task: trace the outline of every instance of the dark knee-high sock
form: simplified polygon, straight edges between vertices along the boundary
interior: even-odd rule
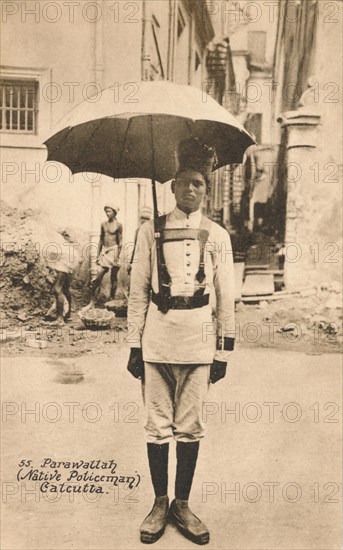
[[[175,498],[181,500],[188,500],[192,484],[199,448],[199,441],[187,443],[181,442],[177,442],[176,450],[177,456],[177,465],[175,485]]]
[[[147,443],[147,447],[150,471],[153,486],[156,497],[163,496],[167,495],[168,489],[168,464],[169,444],[167,443],[159,445],[160,444]]]

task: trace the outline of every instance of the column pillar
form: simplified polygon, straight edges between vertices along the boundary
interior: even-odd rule
[[[312,93],[310,89],[303,94],[302,105],[298,110],[283,113],[278,119],[283,133],[285,133],[286,153],[285,163],[282,168],[283,182],[277,182],[286,186],[286,204],[285,237],[286,252],[285,271],[285,284],[287,289],[297,288],[317,283],[321,278],[320,267],[313,252],[313,248],[320,239],[320,234],[315,222],[320,204],[320,200],[325,200],[325,189],[322,182],[316,180],[314,171],[318,158],[318,136],[321,117],[317,107],[314,103],[306,104],[306,94]]]

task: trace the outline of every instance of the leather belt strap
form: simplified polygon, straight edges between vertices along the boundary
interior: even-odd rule
[[[198,296],[197,295],[191,296],[169,296],[167,301],[168,309],[194,309],[202,307],[209,304],[209,294],[206,294]],[[158,294],[152,292],[151,298],[153,303],[158,306],[160,305],[160,298]]]

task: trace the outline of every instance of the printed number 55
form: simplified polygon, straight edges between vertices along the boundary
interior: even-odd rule
[[[26,460],[22,459],[18,466],[19,467],[29,467],[31,465],[32,461],[33,460]]]

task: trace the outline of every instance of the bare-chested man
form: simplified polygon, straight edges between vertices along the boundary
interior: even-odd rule
[[[99,243],[97,263],[99,267],[99,272],[95,279],[91,282],[92,299],[91,297],[90,307],[94,307],[97,294],[104,276],[110,269],[111,287],[110,299],[114,300],[117,286],[117,276],[119,269],[119,257],[122,246],[122,224],[117,221],[116,216],[119,210],[117,206],[111,205],[107,205],[103,208],[107,216],[108,220],[101,224],[101,231]]]

